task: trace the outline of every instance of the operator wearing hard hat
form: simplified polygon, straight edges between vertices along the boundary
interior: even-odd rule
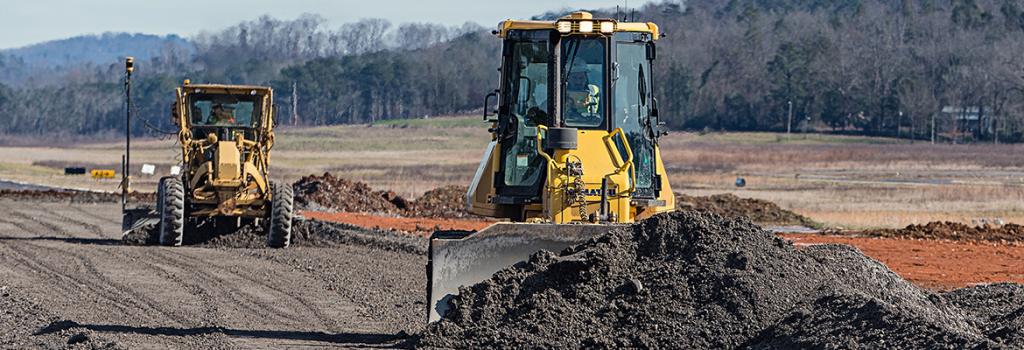
[[[566,97],[566,118],[568,122],[578,121],[588,124],[593,122],[595,118],[600,118],[599,113],[599,107],[600,91],[598,86],[590,83],[587,70],[588,66],[581,58],[576,58],[576,62],[573,63],[567,78]]]

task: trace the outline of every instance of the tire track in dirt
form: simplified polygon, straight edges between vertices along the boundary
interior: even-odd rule
[[[382,305],[373,298],[366,298],[364,293],[357,292],[343,286],[326,291],[338,298],[345,300],[351,303],[358,314],[364,317],[376,317],[368,315],[376,315],[380,314]],[[333,276],[328,272],[317,269],[309,270],[295,267],[288,262],[288,257],[284,256],[263,254],[257,254],[254,252],[249,252],[253,254],[239,254],[244,257],[255,258],[272,263],[286,266],[292,270],[305,275],[328,286],[346,282],[338,280],[338,276]],[[315,261],[329,261],[330,257],[325,258],[317,256],[306,254],[305,258]],[[391,306],[393,305],[394,300],[387,300],[384,305]],[[340,325],[344,325],[339,321],[334,322]],[[380,291],[377,293],[387,293],[387,291]],[[399,252],[399,254],[409,254],[407,253]],[[415,307],[425,306],[420,305]]]
[[[281,311],[278,306],[268,304],[246,295],[233,282],[205,271],[215,265],[206,262],[195,264],[187,262],[177,253],[171,253],[178,256],[173,258],[164,251],[151,251],[146,254],[162,261],[169,262],[175,267],[201,281],[200,287],[209,292],[215,298],[220,297],[228,300],[222,304],[238,307],[241,311],[250,313],[266,319],[276,319],[286,324],[304,325],[308,322],[298,314]]]
[[[181,317],[170,311],[157,307],[158,302],[128,286],[114,281],[98,270],[90,258],[76,251],[38,244],[23,240],[20,244],[7,244],[8,248],[18,253],[28,260],[42,267],[50,273],[75,282],[80,287],[87,289],[98,297],[106,300],[115,305],[126,302],[134,305],[139,310],[150,310],[183,325],[188,323],[185,318]],[[29,252],[25,247],[48,250],[61,253],[56,255],[42,254],[46,256],[69,256],[78,261],[77,267],[81,268],[88,278],[75,276],[71,273],[60,273],[60,267],[52,263],[51,259],[40,259],[39,251]],[[33,223],[49,231],[48,233],[60,235],[69,238],[79,238],[55,224],[38,220],[18,210],[14,210],[9,213],[14,217]],[[28,224],[22,223],[11,223],[27,232],[38,232],[32,230]],[[97,246],[96,251],[103,255],[107,255],[117,251],[102,249]],[[113,298],[109,295],[119,295],[125,298]],[[46,271],[36,270],[37,273]]]
[[[315,317],[320,324],[325,325],[337,325],[336,320],[324,314],[322,310],[309,301],[302,297],[286,291],[276,286],[256,278],[253,278],[221,266],[210,264],[194,256],[189,255],[184,252],[170,252],[177,256],[179,262],[190,267],[192,271],[200,271],[204,268],[212,268],[226,274],[234,276],[253,284],[274,292],[279,295],[292,300]],[[295,309],[291,314],[278,312],[280,315],[284,315],[300,324],[308,324],[310,321]],[[280,305],[271,305],[267,303],[256,301],[258,299],[252,298],[246,298],[246,300],[266,310],[279,310]],[[222,281],[224,280],[207,273],[203,272],[208,277]],[[168,256],[161,253],[156,254],[166,258]]]
[[[65,214],[60,212],[54,208],[47,206],[41,206],[41,208],[44,213],[52,216],[80,226],[84,228],[91,233],[95,235],[99,238],[111,238],[106,235],[104,229],[99,225],[81,219],[73,218]],[[73,205],[71,208],[75,208]]]
[[[231,286],[232,282],[203,271],[209,267],[213,267],[252,283],[257,284],[296,301],[323,322],[333,323],[334,320],[326,316],[318,309],[312,306],[309,302],[268,284],[216,266],[207,262],[190,263],[158,252],[149,252],[150,255],[157,256],[168,262],[175,262],[182,271],[188,271],[213,286],[212,290],[218,290],[211,295],[222,296],[230,300],[229,304],[238,306],[255,315],[261,315],[268,318],[275,318],[286,323],[303,325],[308,322],[298,314],[282,311],[280,306],[257,301],[240,293],[240,288]],[[41,211],[49,217],[58,219],[71,224],[84,227],[94,235],[101,238],[108,238],[103,235],[102,227],[60,214],[50,208],[40,207]],[[45,221],[15,210],[14,215],[24,220],[34,222],[46,228],[52,233],[71,238],[78,238],[61,226]],[[151,257],[136,257],[135,261],[144,263],[151,269],[166,272],[157,265],[145,262]],[[68,252],[76,257],[95,274],[99,273],[92,264],[84,261],[82,256]],[[146,299],[149,305],[157,305],[155,301],[137,293],[138,297]],[[183,288],[190,288],[194,290],[196,286],[182,285]],[[28,227],[22,225],[21,229],[31,232]],[[187,256],[175,253],[179,258]],[[188,257],[196,261],[200,260],[193,257]],[[183,322],[180,318],[176,321]]]
[[[73,205],[68,207],[83,215],[102,221],[111,223],[116,225],[120,225],[122,221],[117,218],[112,218],[94,213],[94,212],[83,209],[81,205]]]
[[[274,310],[264,304],[247,302],[249,299],[234,292],[237,288],[230,288],[224,280],[216,278],[211,274],[203,272],[203,267],[193,264],[189,265],[178,259],[176,265],[183,271],[189,271],[215,288],[203,290],[211,292],[215,289],[219,292],[209,294],[224,296],[230,300],[230,305],[237,305],[256,315],[263,315],[268,318],[276,316],[280,319],[299,323],[303,321],[298,317],[279,312],[267,313],[262,310]],[[80,225],[90,229],[91,233],[102,238],[107,238],[102,235],[102,229],[95,225],[90,225],[82,221],[59,214],[48,208],[41,208],[43,212],[51,216],[59,218],[71,224]],[[158,256],[167,262],[171,262],[171,258],[166,255],[151,251],[146,253],[151,256],[133,256],[135,262],[139,262],[146,265],[150,269],[162,274],[166,277],[170,274],[157,264],[146,262],[154,256]],[[74,236],[57,225],[39,222],[43,226],[54,229],[52,231],[68,237]],[[179,285],[187,290],[194,289],[200,285],[184,284],[182,280],[178,279]],[[130,257],[119,250],[103,249],[108,253],[115,253],[125,258]],[[141,297],[147,299],[148,305],[157,305],[156,301],[137,293]],[[174,316],[179,323],[188,324],[187,319]],[[22,217],[29,218],[24,213],[19,213]],[[212,266],[210,263],[202,266]],[[97,272],[93,266],[92,271]],[[161,247],[152,247],[157,249]]]
[[[140,317],[154,321],[160,321],[147,312],[139,312],[149,309],[180,324],[180,319],[161,310],[149,307],[129,298],[115,298],[116,295],[124,296],[125,294],[118,289],[103,288],[102,282],[98,283],[82,277],[76,277],[74,273],[67,273],[61,272],[61,268],[53,264],[44,263],[47,259],[40,258],[38,252],[32,252],[24,248],[28,246],[46,249],[46,247],[40,247],[34,244],[23,244],[19,246],[11,244],[1,244],[14,253],[10,258],[18,262],[33,275],[45,278],[45,280],[56,279],[66,283],[56,283],[48,284],[48,288],[56,288],[64,291],[63,295],[74,295],[79,292],[86,292],[94,297],[94,302],[111,306],[119,310],[121,314],[127,318],[132,317]],[[105,303],[99,302],[99,300],[105,301]],[[19,265],[10,265],[14,267]]]

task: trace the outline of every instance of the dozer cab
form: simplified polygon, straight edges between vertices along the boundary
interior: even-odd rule
[[[485,98],[484,118],[491,123],[491,139],[466,194],[467,210],[477,215],[508,219],[477,232],[437,232],[431,237],[428,267],[428,321],[437,321],[447,310],[449,297],[458,293],[458,288],[476,283],[542,249],[557,251],[605,233],[614,228],[675,208],[674,199],[659,152],[658,139],[660,135],[657,102],[653,96],[651,67],[655,59],[659,28],[653,23],[631,23],[593,18],[589,12],[576,12],[555,21],[503,21],[494,33],[503,40],[500,87]],[[489,114],[493,97],[497,99],[496,115]]]
[[[157,222],[160,245],[180,246],[186,237],[199,231],[227,233],[249,224],[264,225],[267,245],[276,249],[290,245],[293,210],[293,193],[290,184],[269,181],[270,151],[274,144],[274,120],[273,91],[270,87],[208,84],[190,84],[187,79],[176,91],[171,116],[178,129],[178,139],[181,149],[181,169],[179,174],[161,178],[158,185],[156,209],[150,212],[152,220]],[[128,230],[145,220],[143,210],[126,209],[123,227]]]

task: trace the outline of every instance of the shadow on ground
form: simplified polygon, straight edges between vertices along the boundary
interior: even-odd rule
[[[94,238],[59,237],[46,236],[26,237],[6,237],[0,236],[0,241],[56,241],[76,244],[99,245],[122,245],[122,241],[118,239]]]
[[[120,325],[82,324],[69,320],[54,321],[53,323],[37,331],[34,335],[42,335],[56,333],[72,329],[85,329],[100,333],[124,333],[159,336],[192,336],[214,334],[222,334],[235,337],[273,339],[284,340],[300,340],[326,342],[354,347],[395,348],[410,348],[409,337],[403,332],[397,334],[333,333],[306,331],[245,330],[217,327],[176,328],[172,327],[143,327]]]

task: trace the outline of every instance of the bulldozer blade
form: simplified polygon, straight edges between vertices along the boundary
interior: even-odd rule
[[[497,223],[477,232],[453,231],[444,231],[436,232],[431,236],[427,269],[428,279],[428,322],[434,322],[440,319],[449,309],[448,301],[459,292],[460,287],[473,285],[489,278],[498,271],[527,259],[533,254],[541,250],[558,252],[570,246],[582,243],[620,226],[613,225]]]
[[[135,230],[147,225],[156,224],[160,221],[160,216],[156,209],[149,207],[140,207],[138,208],[131,208],[123,210],[122,225],[122,236],[124,236]]]

